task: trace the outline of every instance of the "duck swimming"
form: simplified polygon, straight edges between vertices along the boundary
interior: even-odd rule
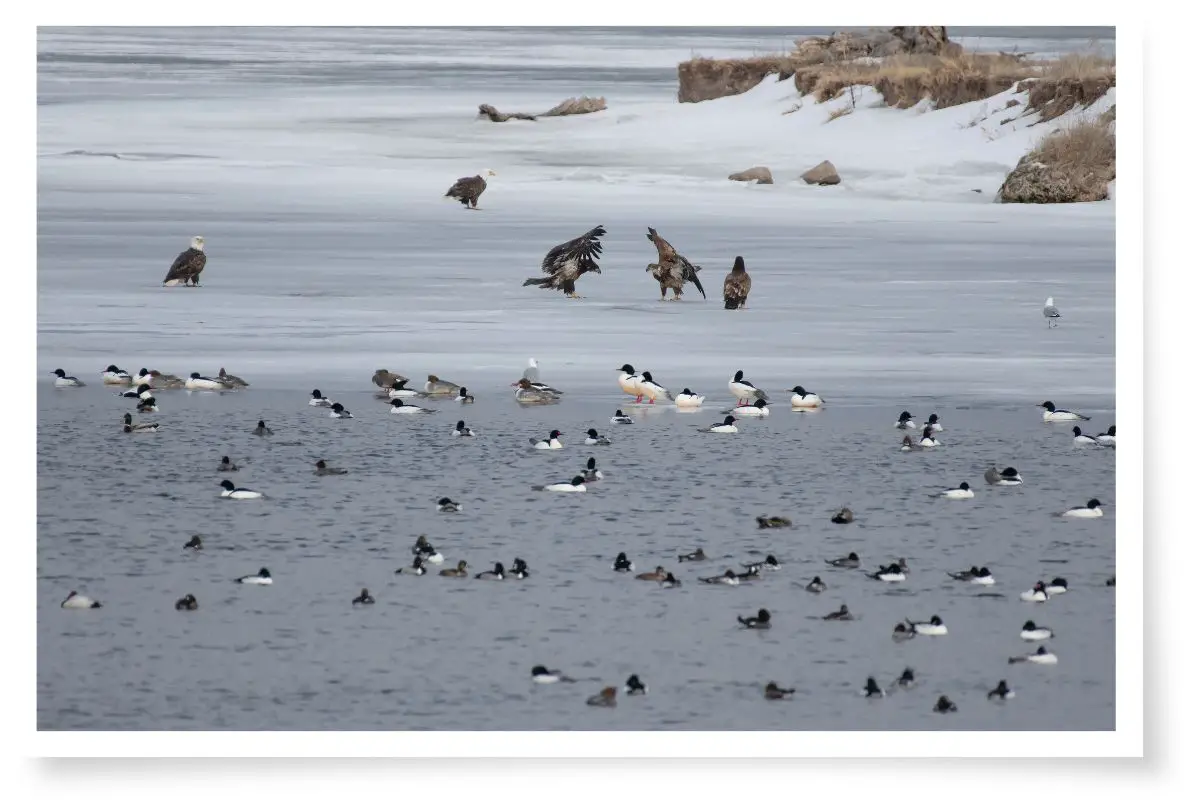
[[[798,385],[792,388],[793,393],[790,399],[790,404],[793,409],[804,410],[818,408],[823,404],[823,401],[817,394],[806,392],[802,386]]]
[[[188,594],[175,602],[175,609],[181,611],[194,611],[198,609],[198,602],[193,594]]]
[[[54,385],[58,388],[67,388],[82,387],[87,385],[76,377],[66,375],[65,371],[60,368],[51,373],[57,376]]]
[[[734,586],[739,585],[740,581],[736,574],[731,570],[726,570],[722,575],[710,577],[699,578],[700,581],[707,584],[720,584]]]
[[[694,551],[686,554],[678,555],[678,562],[693,561],[704,561],[708,559],[701,547]]]
[[[910,436],[905,436],[902,441],[901,452],[909,452],[913,450],[914,445]]]
[[[500,562],[496,562],[492,570],[487,572],[482,572],[475,575],[475,579],[488,580],[503,580],[505,576],[505,571],[503,566]]]
[[[998,701],[1002,702],[1014,698],[1015,694],[1008,686],[1006,680],[1000,680],[997,686],[987,694],[987,699],[991,701]]]
[[[1053,638],[1053,632],[1051,629],[1037,626],[1032,620],[1028,620],[1021,629],[1020,634],[1020,638],[1029,641],[1038,641]]]
[[[314,407],[331,407],[332,401],[323,395],[319,389],[313,389],[311,397],[309,401],[309,406]]]
[[[1043,421],[1048,422],[1073,421],[1078,420],[1085,421],[1089,421],[1090,417],[1085,416],[1073,411],[1062,409],[1057,409],[1053,402],[1047,401],[1040,405],[1044,410],[1043,415]]]
[[[694,393],[688,388],[685,387],[682,392],[676,395],[674,401],[675,405],[680,408],[699,408],[703,404],[705,397],[701,395]]]
[[[324,460],[319,460],[315,466],[315,474],[319,476],[340,475],[347,474],[348,471],[344,468],[334,467],[329,467]]]
[[[465,560],[460,560],[455,568],[448,568],[440,571],[439,575],[443,577],[464,578],[468,577],[467,571],[469,566]]]
[[[155,422],[142,423],[144,422],[134,423],[131,413],[124,414],[123,432],[128,433],[139,433],[154,432],[159,429],[159,423]]]
[[[329,416],[330,418],[339,419],[350,419],[354,416],[340,403],[336,402],[332,404]]]
[[[842,604],[839,609],[824,616],[822,620],[831,621],[853,621],[854,617],[849,610],[847,605]]]
[[[513,385],[518,388],[513,398],[521,405],[542,405],[557,404],[560,400],[560,395],[554,392],[538,389],[527,379],[523,378]]]
[[[472,404],[475,402],[475,398],[469,394],[466,387],[460,387],[458,395],[455,397],[455,401],[464,404]]]
[[[375,603],[375,599],[370,594],[367,588],[362,588],[360,594],[352,599],[352,606],[370,605]]]
[[[826,563],[834,567],[857,569],[862,565],[859,557],[856,552],[851,552],[845,557],[828,560],[827,558]]]
[[[466,426],[464,420],[459,420],[454,430],[452,430],[451,435],[455,437],[475,437],[476,435],[472,429]]]
[[[423,576],[428,572],[424,565],[424,561],[421,555],[416,555],[411,565],[402,567],[394,571],[394,574],[398,574],[418,576]]]
[[[220,497],[224,498],[235,499],[259,499],[264,497],[263,493],[243,488],[237,488],[230,480],[225,480],[220,483],[222,490]]]
[[[417,414],[436,413],[436,409],[428,409],[404,403],[402,399],[396,398],[390,401],[391,408],[389,413],[396,414]]]
[[[560,432],[556,429],[551,431],[549,437],[544,440],[539,440],[532,438],[529,439],[529,443],[534,449],[541,450],[556,450],[564,448],[562,444],[559,440]]]
[[[114,365],[109,365],[101,374],[102,383],[109,385],[127,385],[132,382],[132,378],[129,373],[121,369]]]
[[[1013,467],[1007,467],[1001,471],[997,470],[995,466],[991,466],[985,473],[985,479],[988,484],[1006,486],[1020,485],[1023,481],[1018,471]]]
[[[934,495],[950,499],[970,499],[974,497],[974,493],[967,482],[964,481],[957,487],[945,490],[938,495]]]
[[[615,412],[614,416],[610,419],[610,424],[623,424],[627,425],[635,423],[634,422],[633,418],[625,414],[618,408]]]
[[[1058,660],[1056,655],[1047,651],[1044,646],[1039,646],[1035,653],[1014,657],[1008,659],[1008,664],[1023,663],[1031,663],[1041,665],[1052,665],[1057,664]]]
[[[531,679],[533,683],[546,685],[561,682],[575,682],[575,680],[565,675],[559,670],[552,670],[548,669],[543,665],[536,665],[531,670]]]
[[[791,527],[792,523],[790,519],[782,516],[760,516],[755,518],[759,529],[769,529]]]
[[[1027,602],[1046,602],[1048,598],[1045,584],[1041,581],[1037,581],[1032,589],[1022,592],[1019,596],[1020,600]]]
[[[202,541],[200,535],[193,535],[183,547],[183,549],[195,551],[198,551],[203,549]]]
[[[913,421],[912,416],[907,410],[901,412],[895,424],[896,429],[914,429],[917,424]]]
[[[571,493],[586,492],[586,478],[582,475],[577,475],[568,482],[562,482],[546,485],[535,485],[531,488],[536,491],[544,491],[564,493]]]
[[[939,698],[933,709],[936,713],[948,713],[958,711],[957,706],[944,695],[939,697]]]
[[[264,567],[254,574],[243,576],[234,580],[235,582],[252,585],[272,585],[273,581],[272,577],[268,569]]]
[[[218,375],[218,380],[225,384],[228,388],[235,389],[248,387],[250,385],[241,378],[227,373],[223,367],[220,367]]]
[[[648,688],[639,678],[637,674],[631,674],[627,680],[625,687],[625,694],[632,696],[639,696],[644,695],[648,692]]]
[[[958,581],[968,582],[979,585],[993,585],[995,582],[994,578],[988,567],[980,568],[973,566],[968,570],[957,572],[948,572],[947,575]]]
[[[934,432],[940,432],[944,430],[943,426],[939,423],[939,417],[936,413],[932,413],[929,417],[925,425],[925,427]]]
[[[827,585],[823,582],[819,576],[815,576],[812,580],[805,588],[806,591],[813,593],[821,593],[827,589]]]
[[[928,622],[912,622],[907,619],[905,621],[916,634],[931,636],[936,636],[945,635],[949,632],[939,615],[933,615]]]
[[[746,405],[740,405],[732,409],[727,409],[724,413],[740,417],[755,417],[760,418],[769,416],[770,411],[765,400],[759,399],[752,404]]]
[[[596,459],[592,457],[588,459],[585,470],[581,474],[587,483],[597,482],[603,479],[603,474],[596,466]]]
[[[252,432],[254,435],[261,436],[270,436],[274,435],[273,430],[266,426],[264,420],[259,420],[256,427]]]
[[[429,397],[427,393],[406,387],[407,380],[397,380],[392,383],[391,388],[385,391],[389,399],[398,399],[418,397]]]
[[[765,560],[748,564],[740,565],[746,568],[753,568],[762,569],[770,571],[777,571],[781,569],[780,563],[774,555],[768,554]]]
[[[611,441],[606,436],[599,434],[595,428],[589,428],[584,443],[585,445],[594,446],[602,446],[611,445]]]
[[[591,706],[606,707],[615,707],[617,703],[616,698],[616,687],[606,687],[598,694],[587,699],[587,705]]]
[[[193,372],[185,382],[185,389],[192,391],[222,391],[227,390],[229,386],[220,380],[200,375],[198,372]]]
[[[865,687],[860,692],[862,696],[869,698],[881,698],[887,695],[878,684],[874,677],[868,677]]]
[[[223,456],[218,467],[218,472],[234,471],[238,471],[238,466],[233,462],[232,462],[228,456]]]
[[[1097,499],[1093,498],[1083,507],[1074,507],[1066,511],[1059,514],[1059,516],[1067,518],[1098,518],[1103,516],[1102,503]]]
[[[612,567],[613,571],[626,573],[632,570],[634,566],[633,562],[629,561],[625,552],[621,551],[614,561]]]
[[[658,566],[653,572],[643,573],[636,576],[635,579],[639,580],[654,581],[660,582],[666,579],[668,574],[662,566]],[[628,566],[632,568],[632,563]]]
[[[458,512],[462,510],[462,504],[453,501],[447,497],[441,497],[437,503],[437,510],[440,512]]]
[[[795,689],[784,689],[779,687],[774,681],[768,683],[764,689],[764,697],[769,700],[777,700],[788,699],[795,693]]]
[[[102,607],[101,603],[83,595],[78,594],[76,591],[71,591],[66,598],[59,606],[64,609],[93,609]]]
[[[757,615],[753,617],[745,618],[739,615],[737,619],[742,626],[748,629],[757,629],[762,630],[769,629],[771,625],[770,623],[771,615],[766,609],[759,609]]]
[[[703,432],[728,433],[737,433],[738,430],[735,424],[735,418],[731,415],[727,415],[722,422],[715,423],[706,428],[699,428]]]
[[[848,524],[854,521],[854,517],[853,512],[847,507],[842,507],[830,520],[835,524]]]

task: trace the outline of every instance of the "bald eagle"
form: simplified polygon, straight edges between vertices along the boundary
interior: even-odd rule
[[[693,265],[658,234],[654,228],[648,227],[647,238],[656,245],[659,262],[647,265],[646,271],[651,272],[660,285],[662,300],[666,300],[666,294],[668,287],[674,291],[673,300],[681,300],[684,281],[692,282],[706,299],[706,295],[696,273],[700,268]]]
[[[739,255],[735,260],[733,268],[724,281],[724,292],[725,308],[729,310],[739,310],[744,307],[751,288],[751,278],[746,271],[743,258]]]
[[[192,286],[199,286],[198,277],[206,265],[206,256],[203,250],[204,246],[204,237],[196,236],[191,239],[191,246],[177,256],[163,281],[163,286],[187,285],[190,279]]]
[[[446,193],[443,197],[451,197],[461,202],[464,207],[472,209],[477,208],[479,199],[487,186],[485,178],[480,175],[459,178]],[[488,168],[486,175],[493,178],[496,173]]]
[[[598,237],[604,236],[606,232],[603,226],[598,226],[581,236],[552,248],[543,259],[542,269],[549,277],[527,279],[522,286],[535,285],[543,289],[562,290],[568,297],[580,298],[575,291],[575,282],[584,274],[588,272],[601,273],[600,269],[595,260],[603,249]]]

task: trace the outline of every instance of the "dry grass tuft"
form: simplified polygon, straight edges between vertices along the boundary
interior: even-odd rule
[[[1075,121],[1044,138],[1035,149],[1024,157],[1006,179],[1000,191],[1001,202],[1044,203],[1083,202],[1102,200],[1107,197],[1107,185],[1116,177],[1116,141],[1106,114],[1093,119]]]
[[[851,114],[855,109],[851,106],[846,106],[830,112],[826,121],[827,123],[844,116]]]

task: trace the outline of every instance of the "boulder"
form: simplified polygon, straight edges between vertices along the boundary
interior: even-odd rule
[[[727,176],[729,180],[747,182],[754,182],[757,184],[773,184],[773,177],[768,167],[758,166]]]
[[[800,176],[807,184],[828,185],[836,185],[840,183],[841,179],[831,161],[825,160],[807,171]]]

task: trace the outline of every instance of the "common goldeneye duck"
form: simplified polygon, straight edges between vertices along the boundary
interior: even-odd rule
[[[944,430],[943,426],[940,424],[938,415],[935,413],[930,415],[926,423],[925,427],[930,430],[936,432],[940,432]]]
[[[827,585],[823,582],[819,576],[815,576],[805,588],[806,591],[813,593],[821,593],[827,589]]]
[[[465,425],[465,421],[459,420],[456,425],[456,426],[451,435],[457,437],[475,437],[475,434],[473,430]]]
[[[264,420],[259,420],[256,427],[253,431],[253,435],[264,436],[270,436],[274,434],[273,430],[266,426]]]
[[[218,380],[225,384],[229,388],[242,388],[250,386],[247,382],[238,376],[227,373],[223,367],[220,367],[218,375]]]
[[[865,687],[861,691],[861,695],[868,698],[880,697],[885,697],[886,695],[883,689],[879,686],[874,677],[868,677]]]
[[[668,400],[673,400],[674,396],[667,388],[655,382],[652,377],[650,372],[642,372],[642,378],[638,385],[639,390],[642,396],[649,397],[649,403],[654,404],[657,399],[664,398]]]
[[[505,577],[505,571],[503,565],[497,561],[491,571],[478,573],[475,576],[476,579],[491,580],[503,580]]]
[[[223,456],[217,470],[221,472],[232,471],[238,471],[238,466],[227,456]]]
[[[102,383],[106,384],[125,385],[132,382],[132,378],[128,372],[114,365],[110,365],[101,373]]]
[[[198,372],[193,372],[185,382],[185,388],[194,391],[220,391],[229,388],[225,383],[217,379],[200,375]]]
[[[1056,655],[1047,651],[1044,646],[1039,646],[1035,653],[1014,657],[1009,657],[1008,663],[1012,664],[1017,663],[1030,663],[1042,665],[1056,665],[1058,660]]]
[[[606,687],[599,693],[587,699],[587,705],[591,706],[606,707],[615,707],[617,703],[616,696],[616,687]]]
[[[422,535],[412,550],[413,554],[420,556],[424,563],[441,564],[444,560],[444,556],[437,551]]]
[[[1106,447],[1115,447],[1116,428],[1115,424],[1110,426],[1106,432],[1095,437],[1098,445]]]
[[[995,583],[994,578],[988,567],[980,568],[973,566],[969,570],[953,573],[946,573],[951,577],[957,580],[979,585],[992,585]]]
[[[892,634],[892,640],[896,642],[904,641],[914,638],[917,633],[902,623],[898,623],[894,628]]]
[[[632,417],[626,415],[619,409],[617,409],[614,415],[610,420],[611,424],[633,424],[634,421]]]
[[[319,389],[314,389],[310,400],[309,401],[309,405],[313,407],[331,407],[332,401],[325,397]]]
[[[1116,583],[1115,575],[1105,580],[1105,587],[1115,587]]]
[[[1072,430],[1074,436],[1073,443],[1077,446],[1098,446],[1097,438],[1084,434],[1079,426],[1074,426]]]
[[[76,377],[66,375],[65,371],[60,368],[55,370],[52,374],[56,375],[55,386],[60,388],[69,387],[81,387],[87,385]]]
[[[394,574],[402,574],[407,575],[422,576],[426,574],[427,570],[424,564],[424,560],[421,555],[416,555],[411,565],[405,566],[395,570]]]
[[[1053,402],[1047,401],[1040,405],[1044,410],[1043,415],[1043,421],[1073,421],[1078,420],[1085,421],[1089,421],[1090,417],[1085,416],[1073,411],[1062,409],[1057,409]]]
[[[701,395],[693,393],[690,389],[685,387],[674,399],[675,405],[680,408],[698,408],[703,404],[705,397]]]
[[[1046,591],[1048,595],[1060,594],[1065,593],[1068,589],[1068,583],[1065,578],[1055,577],[1046,587]]]
[[[509,569],[508,574],[513,576],[517,579],[522,580],[530,576],[527,563],[522,559],[516,558],[511,568]]]
[[[947,696],[943,695],[939,697],[939,698],[933,709],[936,713],[942,713],[957,712],[957,706],[949,700]]]
[[[752,565],[747,568],[747,572],[735,575],[740,580],[761,580],[760,569],[757,565]]]
[[[901,572],[906,575],[910,574],[910,569],[908,565],[905,557],[900,557],[894,565],[898,566]]]
[[[732,409],[727,410],[725,413],[743,417],[764,417],[769,416],[770,411],[765,400],[759,399],[752,404],[746,405],[740,405]]]
[[[193,535],[183,547],[183,549],[189,550],[198,551],[203,549],[202,541],[200,535]]]
[[[475,401],[474,397],[468,393],[466,387],[460,387],[458,395],[455,397],[455,401],[464,404],[473,404]]]
[[[625,694],[632,696],[646,695],[649,689],[639,678],[637,674],[632,674],[627,680],[625,687]]]
[[[540,684],[552,684],[560,682],[575,682],[573,679],[563,674],[561,670],[552,670],[548,669],[543,665],[536,665],[531,670],[531,678],[533,683]]]
[[[359,605],[370,605],[375,603],[375,599],[370,595],[367,588],[362,588],[360,594],[352,599],[352,606]]]
[[[664,588],[679,588],[683,583],[675,577],[672,572],[668,572],[665,577],[660,581],[660,585]]]
[[[1018,471],[1013,467],[1007,467],[1001,471],[992,466],[985,473],[985,479],[988,484],[1006,486],[1019,485],[1024,482]]]
[[[759,609],[756,616],[748,617],[737,616],[737,620],[743,627],[753,629],[769,629],[771,616],[768,610],[764,609]]]
[[[437,505],[439,512],[458,512],[462,510],[462,506],[460,503],[456,503],[447,497],[443,497],[438,500]]]
[[[659,566],[652,572],[638,574],[635,579],[639,580],[656,581],[660,582],[666,579],[668,575],[663,566]],[[632,568],[632,563],[628,566]]]
[[[896,429],[912,429],[916,427],[916,423],[913,421],[912,416],[907,410],[901,412],[895,424]]]
[[[946,635],[949,631],[939,615],[933,615],[928,622],[913,622],[907,619],[905,621],[915,633],[922,635],[935,636]]]
[[[560,431],[556,430],[552,430],[548,438],[544,440],[539,440],[530,438],[529,441],[533,448],[539,450],[548,450],[563,449],[563,444],[559,441]]]
[[[854,519],[853,511],[847,507],[842,507],[831,519],[831,521],[836,524],[846,524],[851,523]]]
[[[153,413],[158,411],[156,400],[153,396],[147,396],[140,400],[136,408],[139,413]]]
[[[239,583],[254,585],[271,585],[273,581],[271,574],[267,568],[263,567],[257,573],[240,577],[234,580]]]
[[[758,516],[756,521],[760,529],[765,529],[791,527],[792,523],[790,519],[782,516]]]
[[[613,570],[619,572],[628,572],[632,570],[634,566],[633,562],[630,562],[624,552],[620,552],[614,561],[612,567]]]
[[[832,566],[843,568],[850,568],[857,569],[862,565],[859,557],[856,552],[851,552],[845,557],[837,558],[830,560],[826,559],[826,563]]]
[[[755,400],[761,399],[765,401],[769,400],[768,396],[761,390],[757,388],[749,381],[744,379],[742,370],[738,370],[728,384],[730,391],[738,400],[738,406],[743,405]]]
[[[721,423],[715,423],[706,428],[699,429],[705,432],[730,433],[737,433],[738,430],[735,424],[735,418],[731,415],[727,415]]]
[[[333,403],[331,407],[330,418],[341,419],[346,419],[353,418],[353,415],[340,403]]]
[[[236,487],[230,480],[225,480],[220,483],[222,490],[220,497],[224,498],[235,499],[257,499],[265,497],[262,493],[247,489]]]
[[[180,611],[193,611],[198,610],[198,602],[193,594],[188,594],[175,602],[175,610]]]
[[[880,566],[878,570],[870,575],[872,579],[885,582],[897,582],[906,580],[906,575],[900,565],[894,563],[886,567]]]
[[[816,394],[807,392],[802,386],[798,385],[792,388],[793,395],[790,399],[790,404],[793,409],[810,409],[820,407],[823,403],[822,399]]]
[[[76,591],[71,591],[65,600],[61,603],[60,607],[64,609],[88,609],[101,608],[103,604],[86,596],[78,594]]]
[[[927,426],[923,431],[919,445],[924,448],[930,448],[940,446],[941,442],[934,437],[934,433],[932,429]]]
[[[1042,581],[1038,581],[1032,588],[1021,593],[1019,596],[1022,601],[1029,602],[1045,602],[1048,598],[1045,585]]]
[[[589,428],[584,443],[586,445],[592,446],[599,445],[610,445],[611,441],[605,435],[600,435],[595,428]]]
[[[896,679],[893,685],[907,690],[913,688],[916,684],[914,669],[905,667],[900,677]]]
[[[333,467],[329,467],[324,460],[319,460],[315,466],[315,474],[319,476],[338,475],[348,474],[346,468]]]
[[[905,436],[902,441],[901,452],[909,452],[913,450],[914,445],[910,436]]]
[[[467,570],[469,566],[465,560],[460,560],[455,568],[450,568],[444,569],[439,572],[439,575],[444,577],[461,578],[465,578],[469,576]]]
[[[1101,508],[1102,504],[1098,499],[1092,498],[1085,507],[1074,507],[1060,514],[1060,516],[1070,518],[1098,518],[1103,516],[1103,512]]]
[[[780,700],[790,698],[795,692],[795,688],[785,689],[780,687],[773,681],[768,683],[764,689],[764,698],[770,700]]]
[[[703,561],[708,559],[702,548],[696,548],[698,549],[690,553],[679,555],[677,557],[679,562],[692,561]]]
[[[1011,699],[1015,696],[1015,692],[1008,687],[1006,680],[1000,680],[997,686],[987,694],[987,699],[994,701],[1003,701]]]
[[[847,605],[842,604],[839,609],[824,616],[823,619],[829,621],[852,621],[854,618],[849,610]]]
[[[1038,641],[1053,638],[1053,632],[1051,629],[1037,626],[1034,621],[1028,620],[1021,629],[1020,636],[1023,639],[1029,641]]]
[[[585,470],[581,473],[585,479],[585,482],[596,482],[604,479],[601,471],[596,468],[596,459],[592,457],[588,459]]]
[[[737,586],[740,581],[736,574],[731,570],[726,570],[725,573],[719,576],[700,578],[699,581],[709,584],[720,584],[733,586]]]
[[[130,433],[153,432],[159,430],[159,423],[154,422],[150,423],[134,423],[131,413],[125,413],[123,423],[123,429],[125,433]]]
[[[431,374],[427,376],[427,381],[424,386],[424,391],[429,394],[434,395],[457,395],[462,387],[452,382],[439,379],[438,376]]]
[[[569,493],[586,492],[586,478],[582,475],[577,475],[572,478],[570,482],[562,482],[540,486],[536,485],[532,487],[535,491],[564,492]]]
[[[635,402],[640,403],[642,395],[638,388],[641,378],[630,364],[625,364],[621,367],[617,368],[617,371],[623,373],[618,378],[618,384],[622,391],[637,398]]]
[[[386,390],[390,399],[396,399],[418,397],[423,397],[428,396],[423,392],[406,387],[407,379],[402,380],[397,380],[392,383],[390,390]]]
[[[764,569],[770,571],[777,571],[781,569],[780,563],[774,555],[768,554],[765,560],[741,565],[746,568],[755,568]]]
[[[942,491],[939,496],[949,499],[969,499],[974,497],[974,493],[967,482],[963,481],[958,487]]]

